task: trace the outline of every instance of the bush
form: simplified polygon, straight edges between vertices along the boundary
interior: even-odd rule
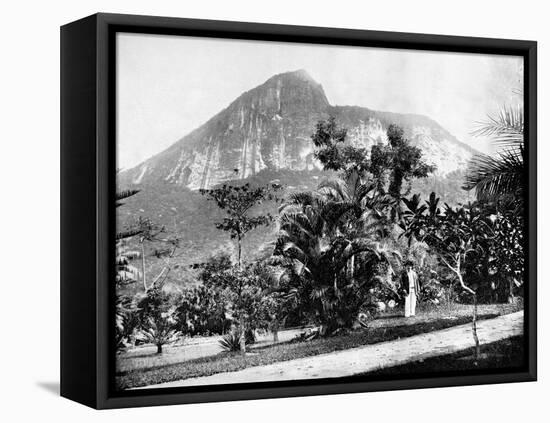
[[[240,330],[235,330],[230,333],[224,336],[219,340],[219,344],[225,352],[236,352],[240,351],[240,340],[241,334]],[[245,346],[248,346],[254,343],[256,340],[255,334],[253,330],[247,330],[245,336]]]
[[[419,301],[427,303],[439,304],[445,301],[445,289],[441,283],[437,279],[437,273],[429,269],[421,269],[419,272],[420,286]]]
[[[227,318],[225,313],[226,303],[221,292],[213,287],[199,286],[184,292],[178,300],[178,305],[176,311],[176,317],[178,328],[181,332],[189,336],[219,334],[223,334],[230,327],[231,321]]]
[[[117,351],[122,351],[133,344],[135,341],[135,332],[139,324],[139,322],[136,311],[136,307],[132,297],[117,294],[116,301],[115,328],[115,342]]]

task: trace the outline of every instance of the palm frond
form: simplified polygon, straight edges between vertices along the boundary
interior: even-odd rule
[[[514,148],[518,148],[523,145],[524,139],[524,115],[522,107],[503,107],[496,118],[489,116],[488,121],[484,122],[478,122],[478,129],[472,132],[472,135],[490,137],[493,142],[503,147]]]
[[[503,152],[495,157],[484,154],[476,155],[470,163],[469,169],[467,173],[464,189],[470,190],[475,188],[478,198],[488,199],[503,195],[514,194],[524,185],[524,172],[523,147],[518,150],[510,149]]]
[[[293,258],[298,257],[302,258],[306,256],[304,252],[296,243],[292,242],[288,242],[282,247],[282,251],[285,253],[292,253]]]
[[[140,190],[134,189],[126,189],[128,190],[124,190],[117,192],[116,191],[115,207],[119,207],[125,204],[120,201],[124,199],[128,198],[140,192]]]
[[[319,194],[313,191],[308,191],[304,192],[297,192],[289,194],[286,201],[279,209],[280,212],[284,210],[287,206],[297,205],[302,207],[315,204],[315,202],[319,200],[320,197]]]
[[[333,200],[338,201],[349,201],[350,197],[350,193],[347,185],[342,179],[338,178],[333,178],[329,179],[324,179],[318,186],[318,191],[325,196],[326,196]]]
[[[305,214],[301,213],[285,213],[280,216],[280,223],[281,227],[288,236],[290,230],[301,232],[309,237],[313,237],[315,232],[312,223]]]
[[[143,232],[143,230],[136,228],[132,228],[134,229],[129,229],[116,233],[115,238],[117,241],[131,237],[139,234]]]

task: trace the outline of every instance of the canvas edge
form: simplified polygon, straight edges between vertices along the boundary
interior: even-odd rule
[[[60,66],[61,70],[60,93],[61,100],[60,119],[60,150],[61,155],[60,184],[61,195],[60,210],[61,241],[60,262],[61,277],[60,288],[60,395],[91,407],[97,407],[96,382],[97,339],[95,289],[96,285],[95,237],[96,219],[95,149],[96,133],[96,45],[95,41],[97,16],[90,16],[75,22],[61,27],[60,36],[61,57]]]

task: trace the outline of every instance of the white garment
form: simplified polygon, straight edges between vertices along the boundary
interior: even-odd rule
[[[409,294],[405,298],[405,317],[415,316],[416,302],[416,295],[414,275],[412,271],[407,272],[409,284]]]

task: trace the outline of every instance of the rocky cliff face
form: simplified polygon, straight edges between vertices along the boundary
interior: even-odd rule
[[[421,148],[427,161],[437,166],[439,174],[444,175],[455,170],[464,168],[473,153],[472,149],[459,141],[433,120],[423,116],[378,112],[365,108],[349,106],[330,106],[321,85],[315,82],[304,70],[275,75],[263,84],[243,94],[227,107],[203,125],[178,141],[166,150],[121,175],[123,183],[148,185],[162,182],[183,186],[193,190],[211,187],[224,181],[248,178],[263,170],[277,171],[282,170],[317,170],[321,165],[313,158],[313,148],[310,137],[314,130],[316,122],[331,115],[335,116],[338,122],[349,130],[348,141],[354,145],[368,148],[375,143],[387,143],[386,129],[392,123],[402,126],[409,139]]]

